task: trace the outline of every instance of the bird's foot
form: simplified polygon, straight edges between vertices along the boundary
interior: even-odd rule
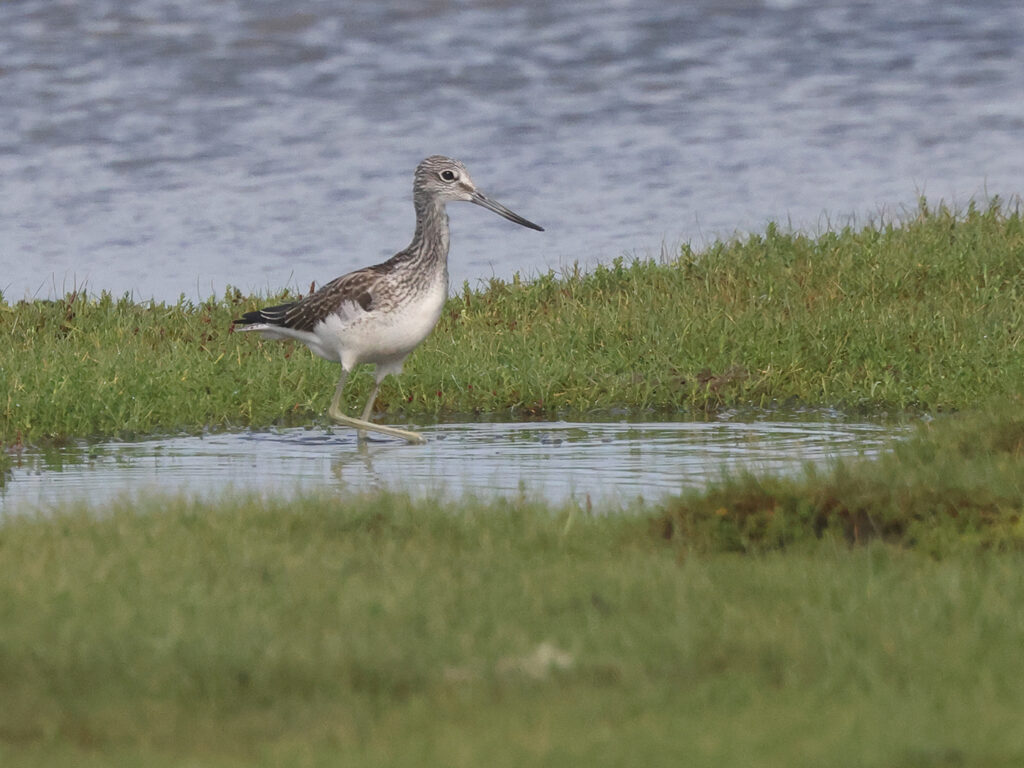
[[[411,444],[425,444],[427,439],[420,433],[389,426],[376,424],[360,419],[354,418],[332,410],[328,414],[331,419],[339,424],[357,429],[357,437],[360,442],[366,439],[366,432],[374,432],[404,439]]]

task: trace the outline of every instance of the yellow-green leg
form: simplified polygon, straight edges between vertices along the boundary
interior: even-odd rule
[[[328,413],[331,419],[337,423],[352,427],[358,430],[358,438],[361,442],[366,437],[365,432],[370,431],[401,438],[412,444],[422,444],[426,442],[425,438],[419,433],[384,425],[379,425],[368,421],[381,383],[376,381],[364,409],[361,419],[350,417],[341,412],[340,405],[343,390],[348,374],[343,369]]]

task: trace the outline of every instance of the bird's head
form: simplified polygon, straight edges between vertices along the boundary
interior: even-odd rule
[[[465,167],[460,161],[440,155],[434,155],[423,160],[416,169],[414,181],[414,196],[426,195],[442,202],[463,201],[472,202],[496,213],[513,222],[543,232],[543,228],[518,215],[502,205],[479,192]]]

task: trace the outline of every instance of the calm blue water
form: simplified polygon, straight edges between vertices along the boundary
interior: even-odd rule
[[[162,299],[205,297],[231,283],[249,291],[308,286],[388,256],[409,242],[411,170],[424,155],[443,152],[464,159],[482,189],[548,229],[544,234],[525,231],[473,206],[453,206],[453,282],[606,261],[625,253],[656,255],[665,247],[761,228],[772,218],[807,230],[901,212],[921,194],[951,200],[1020,193],[1024,163],[1024,3],[999,1],[663,0],[573,3],[491,0],[426,3],[301,0],[230,1],[17,0],[0,4],[0,290],[8,300],[53,296],[77,286]]]

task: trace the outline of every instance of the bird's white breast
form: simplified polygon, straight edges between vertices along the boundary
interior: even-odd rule
[[[341,362],[346,369],[361,363],[398,364],[419,344],[427,337],[438,321],[447,295],[447,275],[441,275],[425,290],[411,293],[402,301],[391,307],[365,312],[361,307],[353,306],[342,312],[330,315],[313,329],[323,348],[337,351],[337,357],[329,357]]]

